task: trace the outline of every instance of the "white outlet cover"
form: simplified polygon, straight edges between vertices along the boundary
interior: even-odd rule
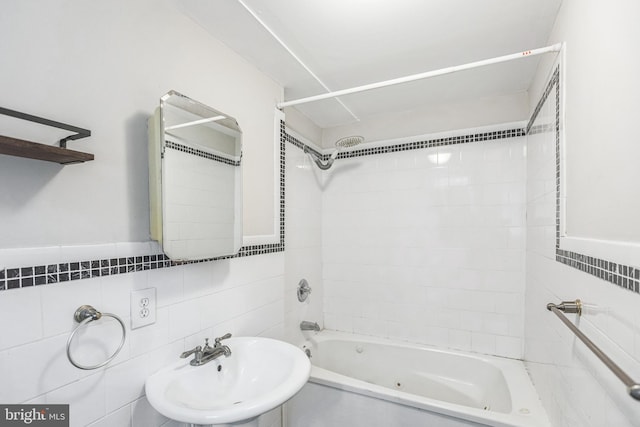
[[[148,288],[146,289],[131,291],[131,299],[130,303],[131,311],[131,330],[152,324],[156,322],[156,307],[157,303],[156,294],[156,288]]]

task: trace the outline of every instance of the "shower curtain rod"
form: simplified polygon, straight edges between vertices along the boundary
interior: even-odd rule
[[[366,91],[438,76],[475,68],[543,54],[551,52],[560,52],[562,47],[561,43],[549,46],[540,48],[502,56],[455,66],[440,69],[393,79],[375,83],[368,84],[355,87],[289,101],[280,102],[276,104],[277,108],[281,109],[285,107],[318,101]]]

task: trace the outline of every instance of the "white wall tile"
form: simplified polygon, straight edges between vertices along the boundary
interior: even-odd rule
[[[199,299],[199,308],[201,319],[201,327],[210,327],[217,324],[234,317],[242,313],[241,309],[243,302],[239,293],[235,289],[225,291],[216,293]]]
[[[40,288],[29,288],[25,289],[4,291],[0,300],[0,312],[6,321],[0,323],[0,350],[31,342],[40,339],[44,336],[42,305],[43,303]],[[29,313],[26,317],[23,313]],[[21,319],[17,323],[15,319]]]
[[[168,308],[169,332],[169,341],[175,341],[175,340],[195,333],[200,330],[201,324],[200,302],[197,298],[172,305]]]
[[[17,347],[8,351],[5,358],[8,368],[5,373],[4,380],[0,386],[10,402],[17,403],[45,393],[78,379],[82,376],[83,372],[72,366],[67,359],[65,351],[66,341],[66,335],[61,335],[52,338],[39,341],[26,345]]]
[[[77,325],[73,317],[76,309],[83,305],[88,304],[99,310],[102,302],[101,282],[100,278],[82,280],[62,283],[49,286],[45,286],[41,288],[42,301],[42,316],[44,324],[44,336],[50,336],[71,331]]]
[[[353,332],[353,324],[354,320],[353,316],[347,315],[332,314],[325,312],[324,315],[324,320],[325,328],[333,330],[341,331],[346,332]]]
[[[99,311],[113,313],[121,317],[130,315],[130,294],[132,290],[138,290],[148,288],[148,273],[144,271],[133,273],[103,277],[100,278],[101,296],[100,306],[95,306]]]
[[[276,253],[257,256],[230,259],[229,268],[227,277],[235,284],[245,284],[261,280],[265,278],[281,276],[284,269],[284,255],[281,253]]]
[[[471,335],[458,333],[464,329],[495,337],[476,336],[474,351],[497,352],[495,336],[522,339],[522,327],[509,327],[514,302],[520,306],[524,283],[525,156],[524,152],[525,140],[521,139],[411,151],[349,159],[352,168],[334,172],[322,191],[324,308],[325,327],[380,335],[398,335],[398,324],[408,326],[418,318],[424,325],[412,328],[411,340],[447,347],[472,349]],[[513,354],[510,347],[503,345],[499,348]]]
[[[449,333],[448,341],[451,348],[464,351],[471,351],[471,331],[451,329]]]
[[[505,356],[516,359],[521,359],[523,355],[523,340],[520,338],[505,336],[496,336],[496,352]]]
[[[129,331],[130,351],[132,358],[163,346],[169,343],[169,307],[157,308],[156,315],[156,321],[153,325],[139,328]]]
[[[169,364],[175,362],[181,353],[186,350],[192,348],[192,347],[185,348],[184,341],[186,340],[178,340],[157,349],[152,350],[147,353],[147,370],[149,374],[151,374],[159,370]]]
[[[9,249],[0,249],[0,269],[40,265],[52,264],[60,262],[64,260],[61,256],[59,246],[49,246],[51,247],[33,248]]]
[[[471,337],[471,350],[475,352],[481,353],[492,354],[496,354],[497,349],[496,344],[497,337],[491,334],[478,332],[472,332]]]
[[[108,368],[105,373],[106,399],[106,406],[107,412],[111,412],[119,408],[144,396],[144,384],[147,378],[151,373],[149,370],[149,355],[142,355]]]
[[[357,334],[376,336],[387,337],[389,336],[387,325],[387,321],[366,318],[360,317],[353,317],[353,332]]]
[[[325,218],[322,206],[322,173],[315,165],[311,164],[303,151],[287,143],[286,154],[286,179],[287,185],[285,213],[286,222],[285,234],[286,240],[284,290],[284,321],[282,333],[287,341],[297,344],[305,339],[304,333],[299,328],[300,322],[304,320],[316,322],[322,327],[326,327],[323,317],[323,302],[327,295],[322,273],[322,228],[331,224],[330,232],[325,237],[335,242],[336,246],[348,244],[345,234],[350,230],[342,220],[349,217],[341,212],[336,212],[333,218]],[[304,303],[297,301],[296,290],[299,282],[302,278],[306,278],[313,291]],[[342,193],[337,192],[333,195],[337,201],[343,201]],[[278,333],[277,327],[264,333]],[[339,292],[339,287],[332,286],[332,290]],[[330,177],[339,179],[339,173]],[[361,202],[366,203],[366,197],[362,197]],[[296,167],[304,164],[304,168]]]
[[[131,413],[131,408],[127,405],[115,411],[108,414],[104,417],[93,423],[89,424],[90,427],[112,427],[117,426],[119,427],[141,426],[145,425],[150,426],[153,424],[137,424],[134,421],[132,424]],[[160,424],[154,424],[154,427]]]
[[[0,401],[7,402],[11,402],[10,397],[12,393],[12,387],[9,385],[13,382],[9,382],[10,374],[10,370],[8,360],[9,351],[0,351],[0,378],[6,379],[0,384]]]
[[[197,298],[204,295],[210,294],[215,288],[213,281],[213,273],[214,267],[213,263],[197,263],[193,264],[188,264],[183,266],[184,294],[186,299]]]
[[[148,273],[148,287],[156,288],[156,294],[158,301],[157,307],[164,307],[182,301],[184,294],[184,270],[182,266],[175,266],[177,267],[149,270]]]
[[[215,336],[221,336],[227,332],[234,331],[237,336],[259,336],[267,332],[272,333],[274,327],[282,323],[283,319],[284,306],[282,300],[268,304],[250,312],[241,315],[216,325],[213,329]],[[281,339],[281,337],[276,338]]]
[[[101,372],[87,377],[78,381],[72,382],[65,386],[52,391],[46,394],[46,403],[53,404],[70,404],[70,426],[75,427],[80,427],[85,426],[105,416],[106,412],[105,393],[106,393],[104,376]]]
[[[86,245],[78,246],[64,245],[59,247],[60,255],[60,259],[56,262],[63,262],[89,260],[108,259],[120,256],[120,254],[130,256],[131,254],[118,251],[118,243],[104,243],[106,244]],[[124,250],[124,245],[119,247]]]

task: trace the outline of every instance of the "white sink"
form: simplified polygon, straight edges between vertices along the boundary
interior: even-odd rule
[[[183,423],[204,424],[223,424],[247,422],[282,404],[298,392],[308,380],[311,367],[308,357],[301,349],[285,342],[267,338],[241,337],[223,341],[233,352],[229,357],[222,356],[202,366],[190,366],[189,361],[192,357],[181,359],[177,362],[162,369],[149,377],[145,384],[147,398],[152,406],[164,416]]]

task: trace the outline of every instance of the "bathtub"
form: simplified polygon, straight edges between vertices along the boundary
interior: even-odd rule
[[[465,353],[324,330],[301,346],[311,355],[312,369],[309,381],[298,394],[285,405],[286,427],[347,427],[443,426],[550,427],[549,423],[535,390],[521,361],[481,355]]]

